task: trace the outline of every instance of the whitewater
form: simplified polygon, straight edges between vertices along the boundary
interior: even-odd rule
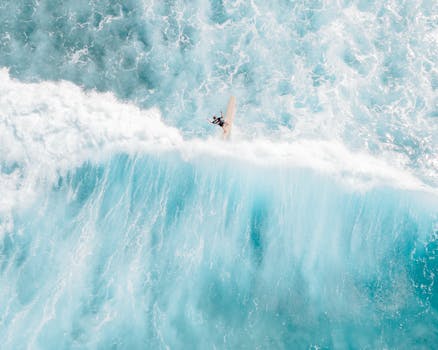
[[[110,0],[93,1],[6,0],[0,3],[0,349],[435,349],[438,343],[438,288],[435,279],[438,272],[438,5],[432,1],[272,1],[194,1]],[[237,97],[237,113],[230,141],[204,119],[224,110],[230,94]]]

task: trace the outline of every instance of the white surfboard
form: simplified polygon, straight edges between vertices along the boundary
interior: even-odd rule
[[[236,100],[234,96],[231,96],[228,103],[225,118],[225,123],[223,127],[224,132],[223,137],[225,139],[229,138],[235,115],[236,109]]]

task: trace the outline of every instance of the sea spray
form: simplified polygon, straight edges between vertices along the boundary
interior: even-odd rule
[[[376,2],[261,2],[197,1],[193,2],[97,1],[7,1],[0,3],[0,106],[0,342],[5,349],[138,348],[433,348],[437,342],[437,200],[436,46],[433,3],[405,1]],[[224,109],[230,94],[236,95],[238,108],[231,141],[224,143],[205,118]]]

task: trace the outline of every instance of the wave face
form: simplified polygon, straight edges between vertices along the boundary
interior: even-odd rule
[[[389,1],[384,4],[374,1],[161,1],[63,1],[3,0],[0,5],[0,249],[0,341],[2,349],[132,349],[243,348],[352,349],[361,348],[434,349],[438,343],[438,207],[437,6],[433,1]],[[237,96],[238,112],[231,142],[222,142],[204,118],[223,109],[231,92]]]

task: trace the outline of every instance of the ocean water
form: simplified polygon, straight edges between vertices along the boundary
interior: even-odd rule
[[[434,349],[438,348],[438,23],[437,1],[311,0],[238,1],[222,0],[1,0],[0,9],[0,349]],[[231,141],[221,141],[220,130],[204,120],[225,109],[230,94],[237,97],[237,112]]]

